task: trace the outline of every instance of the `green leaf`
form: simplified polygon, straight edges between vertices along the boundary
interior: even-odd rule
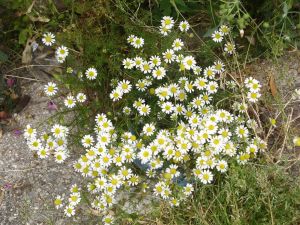
[[[20,31],[19,36],[19,44],[25,44],[27,40],[28,34],[28,32],[29,34],[28,29],[24,29]]]
[[[219,27],[214,27],[212,28],[207,30],[207,32],[202,36],[205,37],[211,37],[211,36],[215,30],[216,31],[218,28]]]
[[[0,61],[2,62],[6,62],[8,59],[8,55],[2,51],[0,49]]]

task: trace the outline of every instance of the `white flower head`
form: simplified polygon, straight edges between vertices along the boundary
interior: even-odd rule
[[[56,84],[52,82],[49,82],[48,84],[44,86],[44,90],[47,96],[54,96],[57,92],[58,89]]]
[[[91,80],[95,80],[97,76],[97,74],[98,74],[96,69],[92,67],[90,68],[88,68],[85,73],[85,74],[87,78],[87,79]]]
[[[186,21],[181,21],[179,25],[179,28],[181,32],[187,32],[189,30],[190,26],[188,22]]]
[[[55,42],[55,35],[50,32],[46,32],[48,33],[44,33],[43,36],[42,41],[44,45],[48,46],[52,46]]]

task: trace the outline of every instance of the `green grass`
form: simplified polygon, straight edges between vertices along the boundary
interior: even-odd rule
[[[141,221],[147,221],[151,224],[202,225],[231,225],[235,224],[264,225],[270,224],[287,225],[295,225],[300,223],[300,196],[299,177],[294,177],[289,173],[284,166],[274,164],[264,165],[250,164],[243,167],[236,167],[231,169],[226,176],[226,179],[221,179],[214,184],[203,186],[199,186],[192,199],[185,203],[183,203],[178,207],[173,208],[165,204],[161,204],[151,212],[151,214],[144,217]]]

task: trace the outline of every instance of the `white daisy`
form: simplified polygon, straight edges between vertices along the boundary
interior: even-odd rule
[[[179,25],[179,28],[181,32],[187,32],[189,30],[190,26],[188,22],[186,21],[181,21]]]
[[[120,89],[116,88],[118,89],[114,89],[110,94],[110,98],[114,101],[116,101],[122,98],[123,94],[123,93]]]
[[[142,104],[138,109],[140,114],[143,116],[146,116],[150,114],[151,110],[150,106],[145,104]]]
[[[199,177],[201,182],[204,184],[208,184],[212,182],[213,178],[213,175],[211,171],[207,170],[203,170],[202,172],[201,170],[201,173]]]
[[[159,80],[161,80],[164,76],[165,78],[166,73],[166,69],[165,71],[164,67],[157,67],[159,68],[155,68],[152,72],[153,77]]]
[[[78,93],[76,97],[77,101],[81,103],[85,102],[87,98],[85,94],[83,93]]]
[[[155,128],[154,124],[152,123],[148,123],[144,125],[143,128],[143,132],[146,136],[150,136],[154,134]]]
[[[128,58],[124,59],[123,59],[122,63],[125,69],[131,69],[135,66],[133,65],[139,66],[141,61],[138,60],[140,59],[137,60],[138,64],[134,63],[134,61],[132,59]]]
[[[68,48],[64,46],[61,46],[56,49],[56,55],[59,57],[65,58],[64,59],[68,56],[69,52]]]
[[[227,42],[225,45],[224,51],[228,53],[229,54],[233,54],[233,53],[235,50],[235,45],[233,43]]]
[[[50,32],[46,32],[48,33],[44,33],[43,36],[42,41],[44,45],[48,46],[52,46],[55,42],[55,35]]]
[[[182,40],[178,38],[176,39],[175,39],[172,45],[172,48],[176,51],[181,50],[184,45],[182,41],[180,41]]]
[[[47,96],[54,96],[57,92],[58,89],[56,84],[52,82],[49,82],[48,84],[44,86],[44,90]]]
[[[117,89],[121,90],[123,94],[124,93],[129,93],[131,91],[132,87],[132,84],[131,86],[130,81],[126,80],[124,80],[120,82],[119,81]]]
[[[196,67],[196,62],[193,56],[186,56],[183,60],[183,64],[185,68],[185,69],[189,70],[194,68],[195,65]]]
[[[168,49],[167,51],[163,53],[163,56],[164,60],[166,63],[170,63],[174,61],[175,59],[176,54],[175,56],[174,51],[173,49]]]
[[[174,21],[172,17],[168,16],[164,16],[161,21],[162,28],[163,27],[167,27],[165,28],[171,29],[174,25]]]
[[[75,211],[74,206],[70,205],[66,206],[66,207],[64,211],[64,213],[67,217],[71,217],[71,216],[75,215]]]
[[[218,43],[222,42],[223,38],[223,33],[218,31],[215,31],[212,35],[212,37],[213,41]]]
[[[141,48],[144,44],[144,39],[142,38],[135,37],[133,40],[132,45],[136,48]]]
[[[97,76],[97,70],[95,68],[91,67],[92,68],[88,68],[85,73],[85,74],[87,78],[87,79],[91,80],[95,80]]]
[[[71,108],[75,107],[76,103],[76,101],[74,97],[70,95],[71,96],[67,96],[67,97],[64,101],[64,103],[67,108]]]

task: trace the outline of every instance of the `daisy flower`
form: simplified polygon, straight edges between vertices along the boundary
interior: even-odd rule
[[[235,45],[233,43],[227,42],[225,45],[224,51],[228,53],[229,54],[233,54],[233,53],[235,50]]]
[[[64,151],[58,150],[60,151],[56,151],[54,154],[55,162],[59,163],[63,163],[67,157],[66,153]]]
[[[195,66],[191,69],[193,69],[194,74],[199,75],[201,74],[202,70],[203,69],[199,66]]]
[[[114,90],[110,93],[110,98],[114,101],[116,101],[122,98],[123,94],[123,92],[119,89],[118,88]]]
[[[193,56],[188,56],[183,59],[183,64],[185,68],[185,69],[189,70],[193,68],[196,64],[196,62]]]
[[[46,32],[48,33],[44,33],[43,36],[42,41],[44,45],[48,46],[52,46],[55,42],[55,35],[50,32]]]
[[[214,69],[217,74],[219,74],[223,72],[224,72],[225,68],[224,70],[224,63],[221,62],[221,61],[218,61],[214,62]]]
[[[127,39],[127,41],[130,45],[131,44],[135,41],[133,40],[137,37],[135,35],[130,35]]]
[[[68,217],[74,216],[75,214],[75,210],[73,205],[70,205],[66,206],[66,207],[64,211],[64,214]]]
[[[58,55],[54,56],[56,57],[56,59],[59,63],[63,63],[64,62],[66,58]]]
[[[58,197],[57,195],[54,201],[54,204],[57,210],[58,209],[60,208],[63,207],[63,200],[62,196],[58,195]]]
[[[64,59],[68,56],[69,52],[68,48],[64,46],[61,46],[56,49],[56,55],[59,57],[65,58]]]
[[[130,108],[126,106],[127,107],[122,108],[124,109],[122,110],[125,115],[130,115],[131,113],[131,109]]]
[[[163,36],[167,36],[171,31],[172,30],[165,26],[160,26],[160,32]]]
[[[212,175],[211,171],[207,170],[203,170],[200,175],[200,177],[199,177],[201,182],[204,184],[208,184],[212,182],[213,178],[213,173]]]
[[[92,136],[90,135],[85,135],[82,139],[81,141],[83,146],[86,148],[90,147],[94,142],[94,140]]]
[[[47,148],[41,148],[39,149],[38,149],[37,153],[39,158],[44,159],[48,157],[49,155],[49,149]]]
[[[58,89],[56,84],[52,82],[49,82],[48,84],[44,86],[44,90],[47,96],[54,96],[57,92]]]
[[[161,21],[161,23],[162,27],[166,27],[168,29],[172,29],[172,28],[174,25],[174,21],[172,17],[168,16],[164,16]]]
[[[141,57],[138,56],[136,57],[132,60],[133,64],[136,68],[138,68],[142,65],[144,61]],[[127,63],[128,67],[129,66],[128,68],[129,70],[131,65]],[[124,66],[124,61],[123,64]]]
[[[28,124],[24,130],[24,134],[25,138],[29,139],[35,137],[37,132],[36,133],[36,129],[34,129],[31,127],[32,126]]]
[[[143,128],[143,132],[146,136],[150,136],[154,134],[155,128],[154,124],[152,123],[148,123],[144,125]]]
[[[218,88],[218,83],[214,81],[210,81],[207,85],[207,90],[209,94],[212,94],[217,92]]]
[[[161,106],[163,112],[167,114],[171,114],[173,111],[174,107],[172,103],[170,102],[164,102]]]
[[[140,115],[145,116],[149,115],[151,111],[151,109],[149,105],[143,104],[138,108]]]
[[[137,48],[141,48],[144,44],[144,40],[145,39],[136,37],[134,38],[132,43],[133,47]]]
[[[130,186],[134,186],[139,185],[137,184],[141,181],[140,180],[139,176],[135,175],[134,175],[132,176],[131,176],[129,180],[128,181],[128,182]]]
[[[241,125],[237,127],[235,131],[236,131],[237,136],[240,138],[247,138],[249,133],[248,129],[245,127],[245,126]]]
[[[137,99],[139,100],[134,101],[133,106],[133,107],[137,109],[142,106],[143,103],[144,105],[145,101],[145,100],[141,98]]]
[[[159,67],[155,69],[152,71],[152,73],[153,77],[159,80],[161,80],[164,76],[165,78],[166,73],[166,69],[165,71],[164,67]]]
[[[85,102],[87,98],[85,94],[83,93],[78,93],[76,97],[77,101],[81,103]]]
[[[258,101],[258,100],[261,96],[261,94],[257,92],[248,92],[247,94],[247,98],[249,101],[254,103]]]
[[[223,33],[225,35],[229,34],[230,28],[228,26],[224,25],[223,25],[219,28],[219,32]]]
[[[181,39],[177,38],[178,39],[175,39],[172,45],[172,48],[176,51],[181,50],[184,45]]]
[[[151,157],[152,159],[152,154],[150,150],[151,149],[146,148],[142,148],[142,149],[139,153],[138,155],[142,163],[145,164],[150,161]]]
[[[222,42],[223,38],[223,33],[218,31],[215,31],[212,35],[212,37],[213,41],[218,43]]]
[[[215,67],[213,66],[208,66],[210,67],[206,67],[204,70],[204,72],[203,72],[205,77],[210,78],[214,78],[216,72],[215,71]]]
[[[129,58],[125,58],[127,59],[123,59],[122,63],[125,69],[132,69],[134,66],[135,65],[139,66],[131,59]],[[138,59],[138,64],[140,65],[142,61],[139,61]]]
[[[147,86],[149,86],[147,84],[147,80],[143,79],[142,80],[138,80],[135,86],[136,86],[137,90],[141,91],[145,91]]]
[[[88,68],[85,73],[85,74],[87,78],[87,79],[91,80],[95,80],[97,76],[97,70],[95,68],[91,67],[92,68]]]
[[[222,173],[226,172],[228,167],[228,163],[224,160],[221,160],[217,162],[217,164],[216,169]]]
[[[161,64],[161,60],[159,56],[151,56],[150,59],[150,63],[152,67],[160,66]]]
[[[74,97],[72,96],[67,96],[67,97],[64,101],[65,106],[68,108],[74,108],[76,104],[76,101]]]
[[[194,188],[192,184],[186,184],[186,186],[185,186],[183,191],[186,196],[187,196],[191,195],[194,190]]]
[[[179,28],[181,32],[187,32],[189,30],[190,26],[188,22],[186,21],[181,21],[179,25]]]
[[[124,80],[118,83],[118,87],[117,88],[123,92],[121,93],[129,93],[131,91],[132,87],[132,84],[131,86],[130,81],[126,80]]]
[[[104,224],[105,225],[110,225],[114,223],[114,220],[112,216],[110,215],[106,215],[108,216],[103,217],[102,221]]]
[[[140,67],[140,69],[144,74],[152,72],[151,71],[152,67],[150,63],[146,61],[144,61]]]
[[[165,62],[168,63],[170,63],[174,61],[175,60],[175,56],[174,51],[173,49],[168,49],[167,51],[163,53],[163,57]]]
[[[39,150],[42,146],[40,139],[38,139],[33,137],[29,142],[28,146],[29,146],[30,149],[35,150]]]
[[[78,193],[72,193],[69,198],[69,204],[72,206],[76,206],[80,201],[81,199],[79,191]]]

